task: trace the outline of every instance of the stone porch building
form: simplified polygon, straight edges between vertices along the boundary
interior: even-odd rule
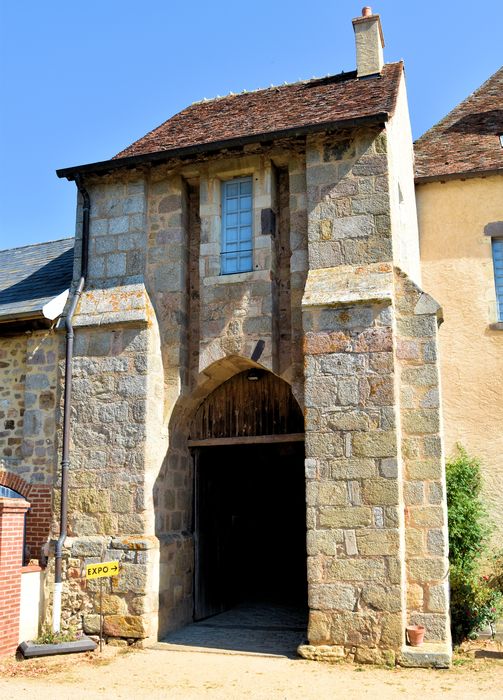
[[[450,660],[446,510],[437,353],[438,304],[421,290],[413,172],[413,152],[402,63],[384,65],[381,20],[368,11],[354,21],[358,70],[326,78],[200,102],[185,109],[110,160],[58,171],[79,186],[72,297],[82,274],[82,247],[85,242],[90,262],[73,322],[75,328],[67,533],[63,554],[63,619],[96,631],[97,585],[82,578],[84,563],[118,558],[122,571],[105,597],[105,633],[111,637],[156,640],[175,628],[225,609],[245,597],[300,601],[309,608],[308,642],[299,648],[306,658],[352,657],[363,663],[397,660],[408,665],[448,665]],[[429,654],[418,654],[405,645],[405,626],[424,623]],[[57,536],[60,502],[56,460],[47,469],[47,481],[55,486],[52,497],[53,536]],[[54,327],[50,341],[59,346],[59,393],[65,381],[60,331]],[[54,562],[49,552],[46,597],[50,609]]]

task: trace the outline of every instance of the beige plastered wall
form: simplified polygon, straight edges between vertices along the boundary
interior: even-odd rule
[[[503,221],[503,175],[490,177],[427,183],[416,187],[420,239],[423,286],[443,306],[444,322],[440,329],[441,371],[446,454],[451,455],[458,441],[472,454],[479,457],[483,464],[484,493],[496,530],[494,540],[498,541],[503,532],[503,330],[493,330],[490,326],[497,321],[496,300],[490,237],[483,233],[488,222]]]

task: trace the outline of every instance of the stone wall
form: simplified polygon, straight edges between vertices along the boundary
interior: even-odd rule
[[[60,379],[58,363],[64,355],[64,339],[63,334],[53,330],[33,332],[28,336],[26,350],[25,407],[23,428],[22,467],[19,473],[25,480],[36,483],[53,485],[57,458],[57,424],[59,420],[58,406],[60,397]]]
[[[90,227],[89,272],[86,289],[100,289],[135,283],[142,281],[145,267],[146,251],[145,218],[145,183],[143,177],[134,171],[118,180],[111,178],[104,178],[88,185],[91,200]],[[78,276],[80,272],[81,234],[82,211],[80,197],[77,218],[74,277]]]
[[[42,548],[49,536],[51,520],[51,500],[57,456],[56,428],[58,419],[59,384],[58,375],[58,362],[62,352],[62,337],[55,330],[41,330],[20,334],[5,334],[0,340],[0,433],[0,483],[17,491],[30,500],[31,506],[26,517],[26,529],[25,558],[40,558]]]
[[[448,583],[448,542],[445,473],[440,408],[440,392],[437,331],[440,308],[433,299],[423,292],[402,273],[396,272],[397,335],[397,353],[401,392],[400,397],[404,475],[404,489],[408,620],[410,624],[424,624],[426,641],[450,641]]]
[[[390,261],[393,257],[391,230],[386,133],[377,127],[352,131],[341,131],[328,136],[319,135],[308,137],[306,154],[307,170],[309,261],[309,269],[331,268],[341,265],[359,265]]]
[[[97,631],[97,583],[84,581],[85,564],[112,559],[120,560],[120,576],[112,581],[106,602],[105,633],[111,636],[133,639],[157,636],[157,589],[159,574],[159,547],[157,539],[152,536],[154,513],[152,494],[152,452],[156,446],[154,413],[162,413],[162,392],[159,396],[155,364],[157,353],[155,330],[146,324],[124,323],[120,325],[111,324],[98,327],[77,327],[73,368],[74,382],[72,409],[79,419],[73,423],[69,477],[68,536],[65,545],[63,610],[63,625],[75,624],[91,634]],[[82,318],[88,318],[96,309],[91,294],[83,298],[81,306]],[[55,514],[59,512],[59,489],[55,494]],[[51,589],[53,574],[52,569],[46,580]],[[149,442],[149,428],[154,431]]]
[[[155,505],[155,531],[160,547],[159,580],[159,629],[162,634],[191,620],[192,612],[192,594],[193,546],[191,533],[192,507],[192,462],[185,442],[173,427],[173,411],[178,401],[187,395],[192,359],[192,372],[198,359],[188,353],[194,351],[195,337],[189,326],[189,317],[192,308],[192,319],[197,318],[199,289],[194,286],[199,262],[193,260],[192,274],[189,278],[189,254],[193,236],[188,224],[196,225],[194,206],[190,207],[188,185],[179,174],[174,175],[164,168],[160,168],[151,174],[149,189],[148,216],[149,247],[147,275],[149,291],[155,311],[159,332],[159,343],[162,366],[161,384],[156,401],[161,412],[160,419],[162,446],[158,440],[157,464],[151,468],[153,501]]]
[[[412,137],[407,100],[405,81],[402,77],[399,88],[394,116],[387,125],[386,131],[388,144],[390,215],[395,265],[404,272],[417,284],[421,284],[421,272],[419,252],[419,239],[414,182],[414,155]]]
[[[260,365],[288,380],[299,403],[305,405],[309,604],[309,642],[301,652],[311,658],[355,657],[358,661],[391,661],[403,648],[406,622],[425,621],[430,639],[446,641],[446,616],[440,601],[445,552],[427,550],[445,523],[437,525],[445,494],[442,489],[438,418],[433,382],[426,393],[413,371],[435,372],[434,337],[421,337],[417,357],[402,355],[415,341],[406,330],[417,322],[420,291],[393,267],[400,259],[397,193],[390,192],[389,149],[399,141],[379,126],[323,134],[267,147],[253,145],[244,152],[159,165],[143,172],[103,176],[88,183],[91,196],[91,261],[89,282],[76,314],[75,378],[69,525],[65,554],[65,622],[82,623],[88,632],[96,628],[96,585],[82,580],[83,565],[104,558],[119,558],[122,572],[108,595],[105,628],[109,636],[130,639],[154,637],[191,621],[193,610],[193,463],[188,444],[194,412],[211,391],[238,372]],[[254,269],[248,273],[220,276],[220,183],[223,179],[252,174],[254,185]],[[437,475],[428,476],[429,452],[435,445]],[[264,209],[274,213],[276,225],[262,229]],[[422,440],[416,455],[409,448]],[[432,323],[429,305],[423,315]]]
[[[254,352],[258,342],[264,343],[260,361],[265,367],[278,371],[278,356],[276,315],[272,312],[277,306],[276,258],[273,237],[269,231],[262,231],[262,210],[276,209],[276,183],[271,161],[258,156],[250,156],[238,159],[214,161],[201,171],[200,217],[201,221],[200,270],[200,332],[199,371],[230,354],[236,354],[250,357]],[[221,275],[221,181],[250,174],[253,181],[253,271],[239,274]]]
[[[0,393],[0,445],[1,463],[3,468],[19,465],[22,452],[23,419],[25,407],[24,401],[26,366],[27,337],[23,335],[0,339],[0,370],[1,374]]]
[[[64,554],[63,625],[75,624],[89,632],[96,632],[97,583],[84,581],[85,564],[111,558],[120,560],[121,571],[118,579],[114,579],[106,601],[105,631],[107,635],[135,639],[156,636],[158,600],[156,592],[159,578],[159,544],[154,536],[153,473],[162,459],[156,452],[163,412],[162,368],[159,336],[152,307],[144,285],[147,249],[145,182],[133,171],[118,182],[106,177],[89,183],[91,201],[89,277],[74,320],[75,340],[73,368],[72,424],[69,478],[68,533]],[[50,616],[53,564],[51,559],[45,599],[50,602],[44,614]],[[81,246],[81,204],[80,200],[77,215],[76,250]],[[54,500],[54,519],[59,515],[60,492],[57,488]],[[78,255],[75,272],[79,274]],[[59,533],[55,522],[54,537]]]
[[[303,336],[302,313],[302,299],[304,292],[308,269],[308,232],[307,228],[308,214],[308,207],[305,154],[291,153],[288,162],[289,186],[289,230],[291,255],[290,260],[290,296],[291,318],[291,345],[290,350],[291,364],[281,375],[291,384],[293,393],[300,405],[304,406],[304,357],[302,344],[300,340]]]
[[[72,458],[69,479],[69,535],[113,535],[117,533],[140,534],[146,531],[146,518],[142,495],[145,478],[145,447],[146,439],[145,416],[147,393],[148,330],[141,328],[120,329],[104,327],[97,329],[79,328],[76,334],[73,373],[73,394],[72,409],[79,418],[73,425],[71,447]]]
[[[442,642],[436,663],[449,664],[449,637],[446,601],[445,496],[439,417],[435,335],[437,306],[401,273],[397,274],[402,283],[395,286],[393,263],[403,255],[403,249],[396,245],[398,200],[390,191],[387,148],[391,145],[385,132],[369,129],[308,139],[306,158],[307,169],[309,272],[302,304],[305,336],[306,462],[308,517],[309,644],[300,649],[307,658],[354,657],[357,661],[388,662],[397,655],[407,663],[411,653],[404,647],[406,622],[426,624],[427,639]],[[414,367],[404,367],[403,348],[421,330]],[[445,539],[436,552],[428,551],[427,538],[438,540],[439,535]],[[412,595],[421,588],[426,603],[417,605]],[[411,444],[418,444],[418,453],[410,454]],[[409,503],[415,489],[418,502]],[[408,395],[410,404],[400,405]]]
[[[392,328],[393,310],[389,299],[373,303],[304,306],[306,369],[306,464],[308,519],[308,565],[310,620],[308,634],[310,645],[330,647],[329,654],[346,655],[351,648],[356,647],[356,660],[387,661],[390,651],[400,650],[404,637],[403,562],[401,488],[398,465]],[[329,285],[342,286],[343,278],[333,272]],[[391,268],[380,276],[389,278]],[[318,652],[307,649],[307,655]]]

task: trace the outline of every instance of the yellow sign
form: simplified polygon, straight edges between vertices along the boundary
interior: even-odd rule
[[[95,563],[86,565],[86,579],[94,579],[104,577],[111,577],[119,575],[119,561],[111,561],[107,562]]]

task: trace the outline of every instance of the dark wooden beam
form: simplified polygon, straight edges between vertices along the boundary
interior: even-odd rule
[[[188,447],[194,447],[224,446],[227,445],[247,445],[260,444],[297,442],[304,441],[304,433],[293,433],[291,434],[267,435],[232,437],[213,438],[188,440]]]

